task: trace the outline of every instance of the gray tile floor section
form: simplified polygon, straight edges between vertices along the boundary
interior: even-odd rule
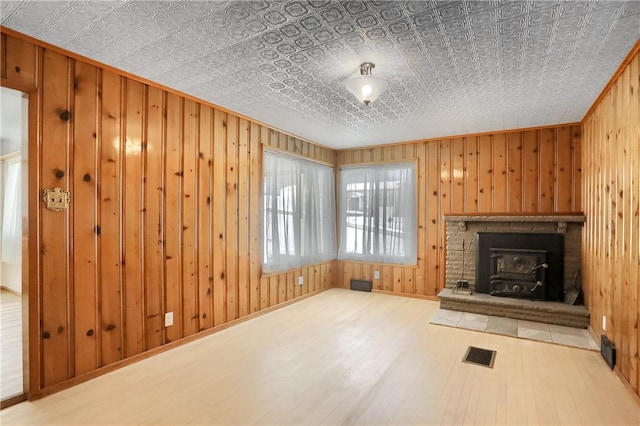
[[[439,309],[429,323],[435,324],[516,337],[552,343],[596,351],[600,349],[588,330],[570,327],[492,316],[443,309]]]

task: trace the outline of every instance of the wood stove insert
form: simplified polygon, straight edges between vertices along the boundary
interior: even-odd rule
[[[494,232],[477,232],[477,239],[475,292],[482,293],[549,301],[562,301],[564,294],[564,238],[562,234],[524,233]]]
[[[548,268],[546,261],[547,250],[531,250],[496,248],[490,248],[491,267],[490,284],[490,295],[524,298],[528,299],[545,300],[545,287],[546,275],[544,270]]]

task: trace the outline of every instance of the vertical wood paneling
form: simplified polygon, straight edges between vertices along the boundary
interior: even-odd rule
[[[270,276],[269,279],[268,288],[267,292],[269,296],[269,300],[268,305],[269,307],[274,306],[280,303],[279,298],[279,283],[278,276]],[[283,275],[283,276],[286,281],[286,275]]]
[[[524,132],[522,136],[522,146],[523,154],[522,158],[523,176],[523,185],[522,189],[523,199],[523,212],[538,212],[539,188],[540,177],[539,170],[539,162],[538,131],[534,130]]]
[[[493,197],[492,204],[492,211],[507,211],[508,207],[507,180],[507,171],[508,167],[507,162],[508,151],[507,140],[507,134],[497,134],[493,136],[493,164],[492,168],[493,172],[493,183],[491,188]]]
[[[213,197],[214,201],[213,212],[213,230],[212,237],[213,241],[214,313],[214,326],[224,323],[226,319],[226,296],[225,261],[225,241],[226,193],[226,180],[225,176],[226,164],[225,158],[227,141],[226,137],[227,117],[226,113],[215,111],[214,120],[214,134],[213,157],[214,164],[213,177]]]
[[[630,367],[626,376],[631,385],[640,396],[640,335],[638,328],[640,321],[640,182],[640,139],[634,144],[632,138],[628,147],[629,169],[630,175],[628,192],[629,212],[629,220],[628,243],[630,256],[629,267],[629,281],[630,285],[629,306],[629,321],[627,325],[629,333]],[[640,135],[640,55],[636,55],[634,59],[629,66],[629,86],[630,100],[628,109],[629,123],[628,135]]]
[[[555,170],[557,154],[556,145],[556,138],[555,129],[541,129],[539,132],[539,190],[538,211],[554,211],[555,201],[556,198],[554,185],[556,181]]]
[[[157,123],[146,127],[147,134],[144,153],[146,157],[145,182],[145,242],[144,246],[145,254],[144,298],[145,302],[145,350],[151,349],[162,345],[163,341],[164,315],[164,249],[163,224],[164,182],[163,178],[164,170],[164,128],[163,123],[165,112],[165,97],[160,89],[149,87],[147,94],[147,123]]]
[[[638,294],[640,262],[640,186],[639,182],[640,158],[640,93],[640,55],[636,46],[634,55],[583,123],[582,130],[583,146],[574,148],[573,158],[581,151],[583,165],[582,178],[582,198],[578,202],[583,205],[587,220],[583,234],[583,285],[587,307],[591,314],[590,323],[596,335],[605,334],[615,344],[618,351],[616,367],[636,392],[640,394],[639,336],[640,308],[638,304]],[[602,316],[608,317],[606,331],[602,327]]]
[[[39,245],[30,240],[30,254],[39,271],[30,313],[33,327],[40,331],[31,346],[32,377],[38,378],[30,392],[36,396],[44,389],[58,389],[73,376],[97,374],[96,369],[264,309],[331,286],[334,270],[329,262],[269,276],[261,276],[261,204],[263,143],[333,165],[335,152],[181,96],[87,64],[2,33],[2,77],[11,87],[36,92],[30,103],[30,136],[38,151],[29,157],[30,182],[34,183],[28,198],[39,200],[42,189],[56,187],[71,190],[71,209],[59,212],[48,211],[40,202],[37,214],[30,215],[30,229],[36,229]],[[167,312],[173,313],[173,325],[164,327]],[[302,275],[305,283],[298,287],[297,276]],[[406,148],[396,150],[404,156]]]
[[[557,196],[555,200],[555,211],[571,211],[574,201],[574,189],[572,185],[572,181],[574,166],[574,159],[573,155],[574,147],[572,141],[572,129],[565,127],[563,128],[558,128],[556,134],[556,168],[557,178],[554,180],[557,186],[555,189]]]
[[[99,240],[100,279],[99,279],[100,295],[99,303],[100,317],[101,366],[108,365],[122,359],[123,334],[122,311],[122,287],[120,253],[120,223],[121,217],[119,203],[120,195],[120,152],[121,142],[120,131],[122,114],[121,103],[121,77],[109,72],[102,72],[102,111],[100,125],[101,129],[99,142],[101,153],[99,177],[99,215],[97,232]]]
[[[346,287],[351,276],[361,271],[377,269],[382,273],[381,279],[372,279],[374,288],[398,293],[415,294],[434,297],[444,285],[445,245],[443,215],[449,212],[469,213],[479,211],[486,212],[515,213],[523,211],[523,197],[529,211],[538,212],[542,205],[547,213],[576,211],[579,206],[571,196],[575,191],[582,161],[572,153],[580,148],[580,126],[560,126],[552,128],[527,130],[407,144],[337,152],[337,165],[362,162],[417,160],[418,204],[418,262],[416,266],[404,267],[356,263],[343,261],[338,262],[341,272],[338,285]]]
[[[237,241],[237,267],[238,275],[237,279],[238,293],[238,317],[245,317],[250,311],[250,269],[249,246],[250,242],[249,237],[249,197],[250,193],[249,182],[250,177],[249,173],[250,161],[249,153],[250,127],[250,123],[240,118],[238,126],[238,147],[237,180],[237,220],[236,218],[238,236]]]
[[[261,269],[262,260],[261,255],[262,229],[261,224],[262,196],[261,192],[262,186],[261,147],[260,143],[261,137],[262,127],[255,123],[250,123],[250,142],[248,155],[250,156],[249,207],[250,214],[248,227],[249,231],[250,283],[250,313],[253,313],[261,309],[262,305],[263,296],[261,292],[262,288],[261,281],[259,277]]]
[[[428,226],[427,221],[428,214],[427,207],[427,198],[422,191],[426,188],[427,178],[427,172],[426,168],[427,160],[426,147],[424,143],[419,143],[416,147],[417,166],[418,168],[417,172],[418,176],[417,183],[418,187],[417,194],[417,204],[418,212],[417,216],[418,226],[418,236],[417,241],[418,247],[426,247],[427,241],[427,230]],[[427,253],[423,250],[418,250],[418,269],[416,272],[415,294],[426,294],[427,268]],[[462,174],[463,165],[459,170]]]
[[[572,138],[571,142],[573,155],[572,158],[572,174],[573,180],[572,185],[573,191],[572,201],[573,199],[572,210],[577,211],[582,211],[582,187],[584,180],[582,174],[582,159],[583,145],[581,141],[581,129],[578,127],[574,127],[571,132]]]
[[[297,277],[299,274],[295,271],[289,271],[287,274],[287,278],[286,295],[285,297],[287,301],[293,299],[296,286],[297,286]]]
[[[142,283],[144,274],[142,258],[143,242],[143,225],[141,219],[143,215],[143,198],[142,147],[143,133],[142,112],[144,107],[143,96],[144,88],[142,84],[128,80],[126,85],[125,100],[124,140],[120,152],[123,164],[122,189],[124,193],[122,235],[124,242],[124,246],[121,258],[124,274],[125,330],[125,349],[124,356],[128,357],[142,352],[144,339],[143,334],[144,327]]]
[[[443,214],[451,212],[451,199],[450,195],[452,191],[451,185],[452,181],[451,152],[449,140],[444,140],[439,144],[440,150],[439,154],[440,158],[440,185],[439,189],[440,205],[438,213],[438,219],[439,223],[438,230],[438,259],[435,272],[438,278],[436,286],[436,293],[440,291],[444,286],[444,269],[446,249]]]
[[[492,203],[493,195],[492,189],[493,181],[493,145],[492,136],[488,135],[483,135],[478,138],[478,211],[483,212],[489,212],[493,211]]]
[[[213,279],[211,266],[212,262],[212,243],[211,239],[212,233],[212,206],[213,202],[212,185],[212,177],[213,163],[212,159],[213,111],[210,107],[201,106],[199,116],[198,159],[198,192],[197,201],[198,219],[197,223],[198,241],[196,252],[198,257],[198,274],[199,330],[205,330],[213,326]]]
[[[173,325],[165,328],[165,338],[167,342],[178,340],[182,335],[182,272],[181,268],[182,250],[182,177],[183,173],[182,164],[182,133],[183,99],[173,94],[168,94],[166,109],[165,172],[165,298],[165,313],[173,312]]]
[[[522,133],[508,133],[508,158],[507,162],[508,166],[508,174],[507,191],[508,201],[507,210],[516,213],[522,211],[523,202],[523,198],[522,194],[523,188],[522,182],[523,178],[522,155]]]
[[[98,368],[98,358],[97,321],[98,309],[96,247],[97,249],[96,232],[97,200],[96,196],[97,132],[97,68],[79,62],[75,68],[74,110],[84,112],[83,121],[74,121],[73,132],[73,192],[79,199],[94,200],[91,205],[72,204],[73,214],[73,272],[74,282],[73,291],[74,303],[73,308],[75,317],[74,324],[75,376]]]
[[[197,165],[199,137],[198,120],[198,106],[193,100],[185,100],[184,105],[183,121],[182,166],[182,246],[182,320],[183,328],[181,338],[199,332],[199,318],[197,254],[198,246],[197,208],[198,180]]]
[[[438,250],[439,244],[440,207],[439,184],[439,146],[435,143],[429,143],[427,146],[427,161],[425,162],[427,179],[426,203],[427,205],[427,246],[425,250],[418,248],[418,257],[421,253],[425,253],[428,275],[426,279],[426,294],[437,294],[437,289],[439,285],[439,274],[436,273],[438,268],[439,262]],[[426,192],[418,187],[418,194]]]
[[[465,165],[465,210],[463,211],[472,212],[479,211],[478,198],[479,190],[478,169],[479,165],[478,158],[478,138],[474,137],[467,137],[465,141],[466,160]]]
[[[464,163],[465,157],[464,146],[464,142],[463,138],[458,138],[451,141],[451,175],[449,180],[451,187],[451,211],[463,211],[464,209],[465,190],[464,181]]]
[[[42,257],[42,327],[43,351],[49,355],[44,361],[43,371],[44,387],[67,379],[70,373],[69,368],[71,361],[70,346],[71,330],[68,257],[69,249],[68,242],[69,223],[68,210],[55,212],[42,207],[41,212],[42,227],[41,232]],[[42,126],[48,130],[42,133],[42,165],[41,176],[43,188],[56,188],[69,189],[69,165],[67,156],[71,114],[69,78],[71,63],[66,57],[52,52],[45,52],[42,65],[52,70],[52,74],[44,75],[42,81]]]
[[[238,189],[237,191],[238,179],[237,167],[238,159],[238,117],[229,114],[227,124],[226,180],[226,275],[226,320],[229,321],[238,318],[238,269]]]

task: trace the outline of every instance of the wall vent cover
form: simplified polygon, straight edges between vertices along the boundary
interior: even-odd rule
[[[614,343],[609,340],[606,335],[601,335],[601,354],[608,366],[612,369],[615,367],[616,361],[616,349]]]
[[[493,368],[494,363],[496,355],[496,351],[469,346],[465,355],[462,362]]]
[[[370,292],[372,291],[372,281],[361,280],[355,279],[351,279],[350,284],[350,285],[351,290]]]

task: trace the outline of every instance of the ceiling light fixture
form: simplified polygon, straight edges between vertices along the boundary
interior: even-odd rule
[[[347,81],[345,85],[348,90],[355,95],[357,99],[367,105],[376,100],[387,88],[387,82],[384,80],[371,74],[371,70],[375,68],[375,64],[367,62],[360,65],[360,76]]]

